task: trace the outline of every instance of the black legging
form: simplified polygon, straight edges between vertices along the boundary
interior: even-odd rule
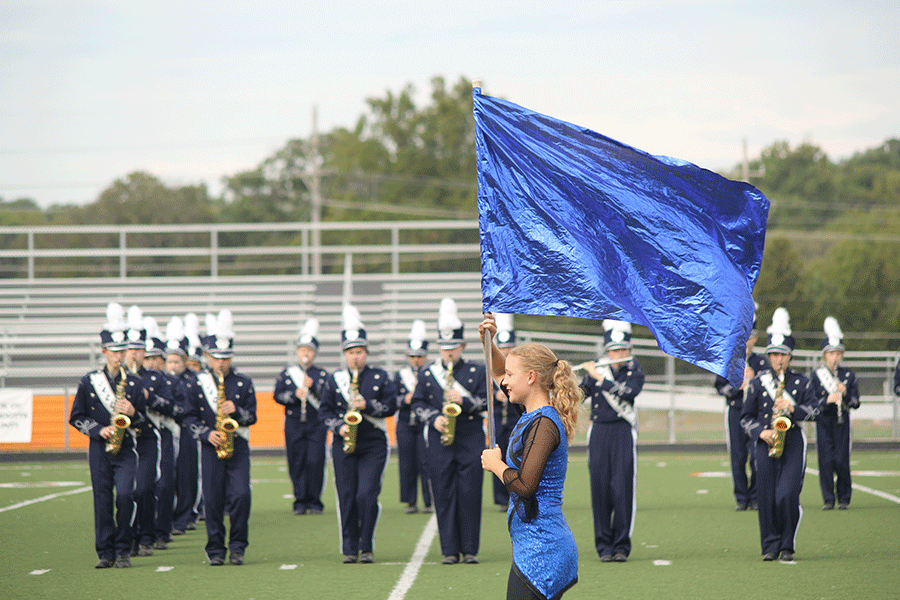
[[[514,563],[510,570],[506,600],[547,600],[544,596],[540,594],[529,584],[520,571],[516,567]]]

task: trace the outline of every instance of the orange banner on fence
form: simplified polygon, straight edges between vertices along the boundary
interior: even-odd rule
[[[32,436],[30,443],[0,443],[0,452],[87,450],[89,438],[68,424],[68,415],[73,396],[55,395],[34,395],[33,399]],[[250,428],[250,446],[256,449],[284,447],[284,407],[274,401],[272,392],[257,392],[257,423]],[[388,418],[388,432],[391,445],[395,445],[394,424],[393,418]]]

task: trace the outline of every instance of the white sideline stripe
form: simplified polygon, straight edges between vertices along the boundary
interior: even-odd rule
[[[29,575],[41,575],[46,573],[50,571],[52,569],[37,569],[39,570],[34,570],[30,572],[29,571]]]
[[[436,515],[433,514],[429,519],[417,543],[411,558],[387,600],[402,600],[413,584],[424,561],[424,559],[438,531],[436,520]]]
[[[851,487],[862,492],[868,493],[895,503],[900,504],[900,497],[895,496],[882,491],[867,487],[856,483],[852,483]],[[811,474],[818,476],[819,472],[817,469],[807,468],[806,471]]]
[[[76,494],[91,490],[92,486],[88,486],[76,489],[49,495],[34,499],[25,501],[5,507],[0,508],[0,512],[3,512],[24,507],[41,502],[69,495]]]

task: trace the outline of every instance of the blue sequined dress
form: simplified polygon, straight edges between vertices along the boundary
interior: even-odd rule
[[[507,451],[506,462],[521,471],[522,461],[530,459],[531,448],[526,449],[529,427],[538,423],[548,424],[541,417],[549,419],[557,428],[556,435],[559,442],[549,455],[535,493],[530,497],[520,497],[511,485],[508,512],[509,529],[512,542],[514,566],[533,589],[549,600],[557,598],[577,581],[578,550],[572,533],[562,512],[562,498],[568,458],[568,447],[565,429],[557,412],[553,407],[545,406],[521,416],[512,434]],[[504,482],[510,484],[505,473]],[[516,473],[510,468],[506,473]]]

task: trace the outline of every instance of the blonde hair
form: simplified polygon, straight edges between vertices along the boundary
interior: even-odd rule
[[[579,386],[570,362],[563,360],[558,360],[554,354],[547,346],[537,343],[528,343],[514,348],[509,356],[516,356],[522,369],[527,372],[532,370],[536,373],[539,385],[548,392],[551,406],[557,411],[563,423],[567,439],[571,439],[574,434],[579,414],[579,410],[584,398],[583,392]]]

